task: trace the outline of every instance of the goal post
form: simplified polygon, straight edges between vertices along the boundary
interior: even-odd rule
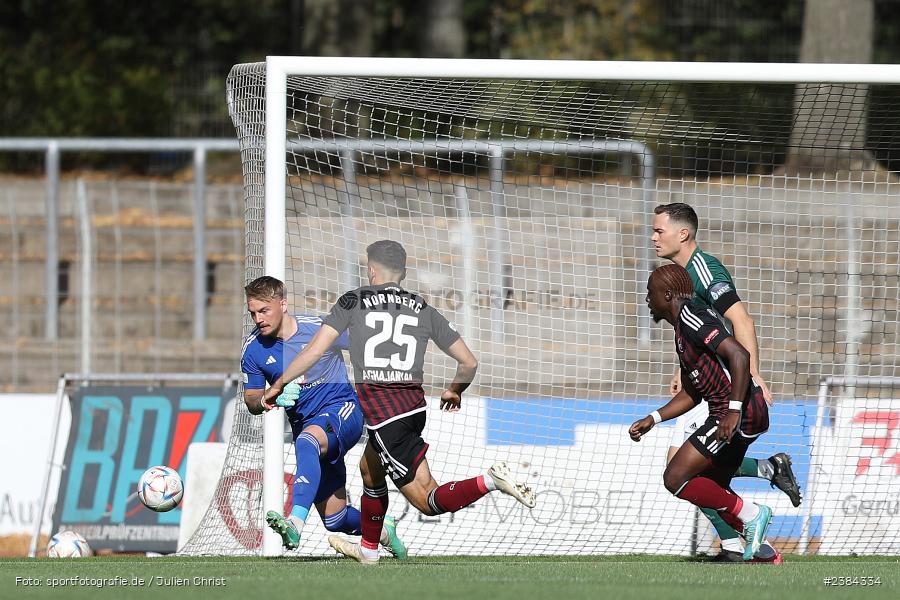
[[[781,451],[792,454],[807,504],[794,508],[783,494],[751,476],[734,479],[736,491],[773,507],[776,517],[769,535],[783,551],[841,553],[833,537],[855,525],[865,532],[853,552],[900,553],[879,536],[877,528],[898,523],[885,502],[900,493],[900,474],[892,471],[900,438],[888,415],[900,412],[895,386],[845,388],[836,406],[878,405],[873,414],[839,410],[818,420],[820,380],[897,376],[900,221],[892,213],[900,182],[892,171],[892,136],[899,135],[900,66],[883,65],[764,64],[273,57],[264,63],[235,66],[228,80],[228,104],[241,143],[247,210],[247,280],[266,273],[286,281],[293,313],[325,314],[340,293],[363,282],[366,245],[384,237],[402,242],[410,255],[408,288],[420,292],[460,328],[482,365],[462,413],[451,416],[429,408],[426,436],[433,470],[441,482],[478,474],[497,457],[513,463],[538,491],[538,507],[529,514],[493,497],[455,515],[425,520],[392,492],[390,513],[398,509],[402,530],[418,554],[686,554],[717,549],[715,537],[690,505],[669,495],[660,482],[674,427],[660,425],[638,445],[627,440],[627,425],[664,403],[676,362],[670,326],[651,322],[643,301],[647,276],[659,260],[649,242],[654,205],[686,201],[700,214],[699,245],[726,264],[757,327],[762,372],[776,397],[770,430],[747,454],[762,459]],[[237,416],[222,483],[201,531],[182,552],[280,554],[280,539],[265,532],[264,513],[282,509],[292,466],[281,410],[262,417]],[[235,473],[253,473],[240,497],[248,528],[263,532],[234,543],[216,508],[231,503]],[[428,352],[426,392],[432,399],[452,376],[452,366],[438,352]],[[840,469],[849,455],[868,467],[855,478],[825,485],[810,475],[814,468]],[[322,527],[307,527],[299,554],[327,553]],[[349,500],[359,501],[358,446],[347,458]],[[849,495],[860,499],[852,516],[840,512]]]

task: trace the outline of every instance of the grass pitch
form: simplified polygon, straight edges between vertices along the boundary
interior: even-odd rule
[[[344,559],[183,558],[179,557],[144,558],[119,556],[71,560],[33,559],[0,559],[0,599],[53,598],[92,599],[101,598],[200,598],[262,600],[270,598],[431,600],[440,598],[506,600],[579,598],[694,600],[705,598],[799,600],[830,597],[900,598],[900,561],[895,558],[867,558],[786,557],[784,565],[707,564],[678,558],[640,556],[504,558],[444,557],[414,558],[404,563],[384,558],[377,567],[365,567]],[[858,578],[855,585],[825,585],[826,578]]]

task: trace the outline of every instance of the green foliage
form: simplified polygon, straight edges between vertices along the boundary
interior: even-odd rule
[[[501,0],[502,7],[495,12],[503,42],[502,55],[511,58],[532,58],[596,60],[633,60],[666,59],[657,52],[656,40],[661,26],[660,3],[652,0],[633,0],[629,2],[618,0],[569,0],[565,2],[547,2],[540,0]]]
[[[7,100],[0,116],[0,127],[5,136],[169,136],[177,104],[176,84],[186,71],[203,64],[217,64],[221,73],[221,105],[224,112],[224,77],[232,63],[261,59],[284,49],[288,32],[278,19],[282,1],[260,0],[251,4],[237,0],[197,0],[187,3],[165,2],[126,2],[106,0],[26,0],[4,4],[0,10],[0,75]]]
[[[665,26],[658,31],[655,48],[676,60],[691,61],[795,62],[798,56],[802,33],[804,0],[732,0],[725,2],[718,0],[683,0],[665,3],[660,17]]]
[[[4,100],[0,105],[0,136],[231,136],[224,96],[224,79],[233,63],[263,60],[269,54],[316,54],[341,50],[341,36],[352,37],[352,19],[332,0],[207,0],[147,2],[112,0],[12,0],[0,4],[0,78]],[[802,33],[804,0],[490,0],[462,0],[462,17],[468,57],[529,59],[779,61],[795,61]],[[467,115],[464,129],[459,118],[429,116],[420,123],[399,122],[387,136],[408,128],[431,135],[464,135],[483,137],[635,137],[678,153],[677,143],[691,160],[674,159],[669,169],[701,173],[753,170],[754,153],[769,152],[762,162],[778,161],[789,135],[792,101],[790,86],[682,86],[675,95],[646,86],[627,91],[596,83],[584,83],[576,93],[618,94],[642,109],[612,121],[594,120],[590,127],[576,123],[550,124],[543,122],[541,110],[561,91],[548,85],[523,102],[515,115],[492,114],[486,105],[483,115]],[[423,21],[429,14],[420,0],[366,0],[353,15],[369,10],[373,56],[421,56]],[[900,40],[900,1],[876,0],[875,61],[895,63]],[[731,140],[724,159],[695,156],[697,151],[662,128],[640,128],[651,113],[661,122],[692,123],[692,136],[722,135]],[[879,136],[879,146],[893,148],[900,134],[890,130],[898,94],[892,88],[874,91],[870,117],[870,137]],[[881,150],[886,161],[896,152]]]
[[[315,32],[324,28],[315,18],[342,18],[333,11],[322,11],[314,0],[194,0],[190,2],[125,2],[109,0],[18,0],[0,5],[0,78],[7,93],[0,114],[2,135],[122,136],[209,135],[194,113],[212,113],[211,118],[228,123],[223,99],[225,74],[234,63],[264,59],[267,54],[297,53],[301,37],[313,46],[301,50],[317,55],[321,41]],[[766,48],[766,25],[780,19],[796,25],[802,16],[802,2],[689,0],[665,4],[654,0],[464,0],[463,11],[468,56],[478,57],[658,60],[723,58],[714,54],[715,49],[727,47]],[[417,56],[424,12],[417,0],[377,0],[372,2],[373,54],[383,56]],[[702,16],[713,6],[727,27],[712,27]],[[228,135],[221,127],[214,134]]]

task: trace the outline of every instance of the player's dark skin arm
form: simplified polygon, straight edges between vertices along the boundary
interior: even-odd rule
[[[701,454],[691,443],[685,443],[676,453],[668,464],[663,476],[664,485],[671,493],[676,494],[681,490],[685,483],[709,467],[708,458]],[[750,378],[750,355],[736,339],[728,337],[721,342],[716,350],[717,355],[728,361],[731,378],[731,395],[728,401],[745,401]],[[730,441],[739,423],[741,412],[736,410],[728,410],[719,423],[715,436],[718,441]],[[690,381],[685,382],[690,386]]]
[[[674,419],[684,414],[696,406],[695,401],[683,387],[669,402],[657,411],[663,421]],[[632,440],[636,442],[640,441],[641,437],[649,431],[655,425],[652,417],[649,415],[633,423],[629,429],[629,434]]]
[[[728,402],[738,402],[743,404],[746,399],[750,381],[750,354],[734,337],[728,337],[719,344],[716,350],[716,354],[727,361],[731,375],[731,394]],[[726,440],[730,441],[740,421],[741,412],[737,410],[728,410],[726,414],[720,421],[716,434],[716,439],[720,441]]]
[[[716,354],[727,361],[731,375],[731,394],[729,400],[743,403],[746,399],[750,376],[750,354],[732,337],[728,337],[720,343],[716,350]],[[683,387],[670,402],[658,411],[663,421],[679,416],[694,406],[690,395]],[[726,440],[730,441],[739,423],[741,412],[736,410],[729,410],[720,421],[716,434],[716,439],[720,441]],[[629,435],[633,441],[639,441],[642,436],[654,426],[652,417],[648,416],[633,423],[629,430]]]
[[[455,412],[459,410],[461,405],[461,395],[469,386],[473,380],[478,368],[478,362],[474,355],[462,339],[460,338],[449,347],[446,352],[450,357],[457,361],[457,369],[453,380],[441,396],[441,409],[450,412]]]
[[[285,385],[303,375],[313,367],[336,341],[341,334],[327,324],[323,324],[311,340],[283,372],[282,376],[275,380],[265,392],[263,398],[263,403],[268,411],[274,406],[275,399],[282,393]]]

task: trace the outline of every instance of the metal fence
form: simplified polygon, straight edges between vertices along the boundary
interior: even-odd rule
[[[192,154],[194,177],[192,199],[193,215],[205,214],[206,160],[208,151],[236,152],[238,148],[237,140],[215,139],[104,139],[74,138],[62,139],[40,138],[14,139],[0,139],[0,151],[41,152],[45,154],[46,192],[46,254],[45,258],[46,314],[45,340],[54,340],[58,334],[58,303],[52,300],[58,298],[59,262],[58,238],[59,231],[60,156],[64,152],[183,152]],[[205,220],[194,218],[193,222],[194,232],[194,305],[193,336],[196,341],[206,339],[206,328],[205,299],[207,295],[205,271]]]
[[[242,327],[245,242],[243,188],[238,185],[210,185],[206,180],[206,160],[208,152],[237,152],[237,141],[210,139],[6,139],[0,139],[0,152],[42,152],[45,157],[45,180],[11,177],[4,186],[6,209],[0,216],[0,253],[8,259],[0,269],[0,306],[11,323],[2,352],[13,367],[0,380],[0,389],[47,389],[61,371],[213,371],[233,369]],[[510,143],[489,140],[467,141],[338,140],[313,145],[291,144],[288,152],[324,154],[339,158],[337,177],[351,191],[365,156],[422,150],[436,154],[464,151],[488,156],[487,176],[494,197],[502,198],[506,163],[516,151],[581,155],[620,155],[623,172],[632,173],[632,159],[645,204],[651,200],[655,179],[653,155],[642,143],[630,141],[547,142],[536,140]],[[61,155],[66,152],[184,152],[193,156],[193,183],[162,183],[156,180],[78,180],[61,177]],[[348,245],[345,260],[357,264],[356,250]],[[499,262],[503,255],[498,247],[492,256]]]
[[[0,316],[7,324],[1,337],[0,354],[8,366],[0,377],[0,388],[11,392],[48,390],[61,372],[78,370],[119,372],[208,371],[234,369],[242,327],[244,270],[243,195],[241,185],[202,185],[202,219],[195,219],[193,205],[198,193],[194,185],[146,180],[97,180],[62,178],[58,181],[54,216],[57,224],[47,226],[46,184],[38,178],[6,177],[0,197]],[[52,265],[55,289],[48,294],[45,273],[48,262]],[[203,339],[196,339],[198,313],[202,315]],[[198,287],[197,247],[202,245],[200,283]],[[54,259],[47,261],[47,247],[51,247]],[[48,228],[56,232],[52,240],[47,239]],[[204,239],[198,245],[198,230]]]

